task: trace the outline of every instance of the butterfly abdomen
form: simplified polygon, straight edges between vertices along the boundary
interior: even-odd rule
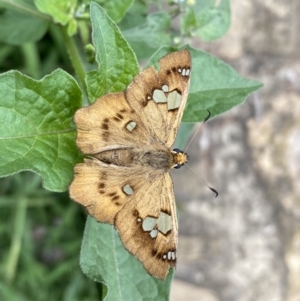
[[[157,170],[158,169],[167,171],[173,167],[177,163],[174,162],[175,156],[170,150],[166,149],[143,149],[128,148],[124,149],[119,149],[104,151],[93,156],[106,164],[111,164],[119,166],[130,167],[143,166],[147,166]]]
[[[96,155],[94,155],[94,157],[107,164],[111,164],[119,166],[129,167],[132,166],[134,160],[134,156],[133,152],[131,148],[128,148],[124,149],[118,149],[105,151],[101,152]]]

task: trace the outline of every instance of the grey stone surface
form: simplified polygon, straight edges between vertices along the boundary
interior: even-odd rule
[[[189,283],[178,280],[174,280],[172,283],[172,288],[170,297],[170,301],[180,301],[184,300],[201,301],[220,301],[210,290],[202,288],[199,288],[194,285],[189,284]]]
[[[172,172],[179,214],[179,243],[178,266],[175,274],[176,278],[190,283],[199,289],[200,300],[202,290],[209,290],[215,298],[224,301],[295,301],[300,300],[300,144],[300,20],[300,1],[245,1],[232,0],[231,4],[232,8],[232,26],[227,35],[219,41],[211,43],[203,43],[196,40],[192,43],[198,48],[206,50],[231,64],[242,76],[262,81],[265,87],[250,97],[240,106],[206,123],[198,134],[188,150],[190,157],[189,167],[201,178],[211,186],[217,189],[220,195],[215,199],[213,193],[186,169]]]

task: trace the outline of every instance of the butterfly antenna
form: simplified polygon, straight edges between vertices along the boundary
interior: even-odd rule
[[[192,174],[193,174],[206,186],[213,192],[215,193],[215,198],[220,194],[213,188],[209,186],[201,179],[187,166],[189,165],[184,164],[184,166],[186,166]]]
[[[190,140],[184,151],[185,153],[187,149],[197,134],[202,127],[205,122],[208,121],[211,116],[211,114],[209,110],[207,110],[208,114],[207,116],[201,125],[194,134]]]

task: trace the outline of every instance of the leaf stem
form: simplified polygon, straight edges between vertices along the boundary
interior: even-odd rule
[[[27,198],[18,197],[17,202],[16,211],[13,228],[12,239],[10,249],[8,256],[7,263],[5,268],[6,282],[11,283],[15,276],[16,272],[16,268],[18,263],[21,247],[23,232],[25,229],[24,225],[25,223],[27,204]]]
[[[81,57],[76,44],[74,40],[74,38],[69,36],[67,30],[67,26],[64,26],[60,28],[62,28],[62,32],[66,48],[70,59],[77,76],[80,84],[82,88],[85,95],[87,95],[87,91],[86,87],[85,78],[86,71],[84,65],[84,63]]]
[[[35,43],[26,43],[22,45],[22,51],[24,56],[25,66],[26,69],[33,78],[38,79],[40,78],[40,72],[41,68],[40,64],[40,60],[36,45]]]

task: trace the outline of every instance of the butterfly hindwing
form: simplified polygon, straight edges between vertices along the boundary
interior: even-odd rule
[[[140,168],[135,168],[133,171],[128,168],[104,164],[94,159],[85,159],[84,163],[77,164],[75,170],[75,178],[70,187],[70,196],[87,208],[88,213],[99,221],[114,224],[126,249],[140,260],[149,274],[164,280],[168,272],[169,268],[176,265],[177,236],[178,232],[175,204],[172,182],[170,175],[166,173]]]
[[[174,267],[176,263],[177,235],[177,222],[175,209],[173,206],[175,203],[172,185],[172,181],[168,173],[161,177],[150,183],[146,183],[140,190],[136,192],[135,197],[123,207],[116,216],[115,225],[119,232],[122,240],[127,250],[137,257],[143,264],[148,273],[160,279],[164,279],[168,273],[170,267]]]

